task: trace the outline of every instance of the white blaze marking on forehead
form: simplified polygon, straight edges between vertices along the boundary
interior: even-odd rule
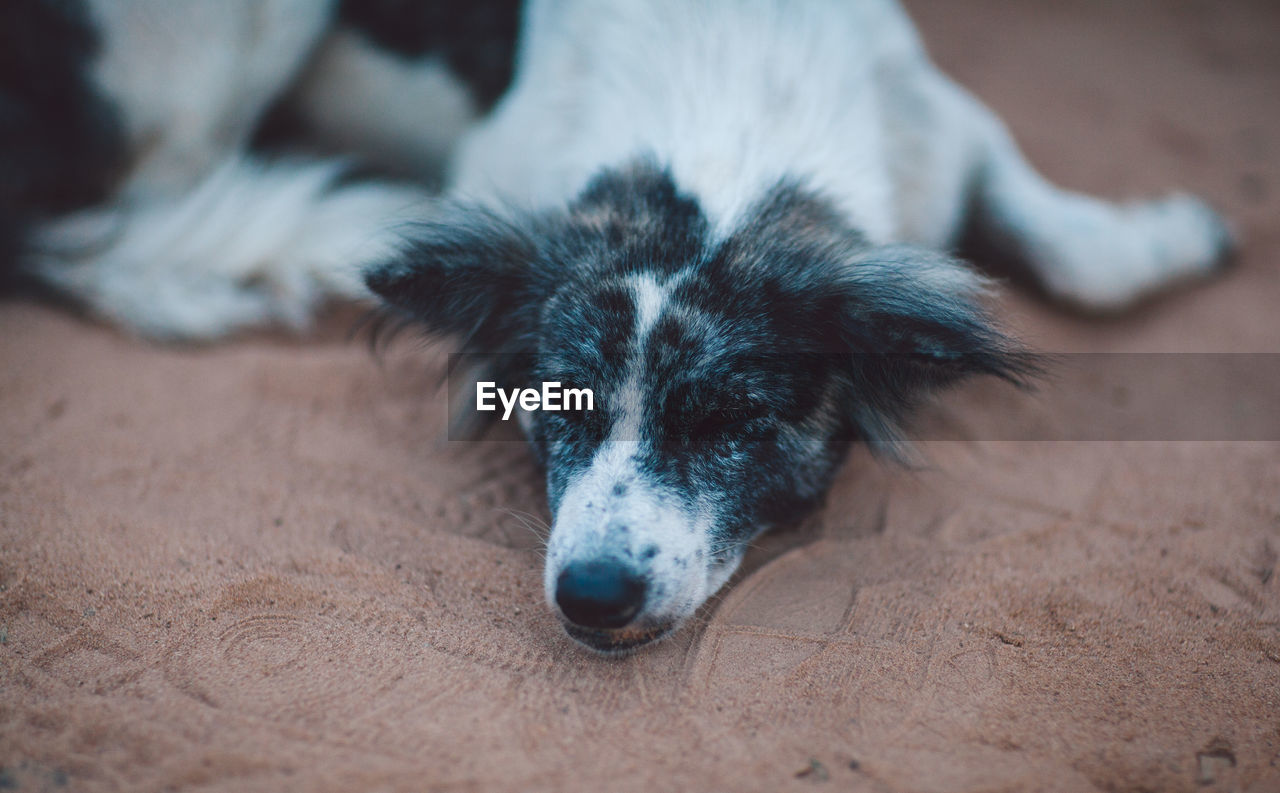
[[[661,284],[648,272],[629,279],[633,287],[637,316],[635,333],[639,348],[657,322],[667,297],[667,285]]]
[[[668,296],[669,285],[660,283],[652,274],[644,273],[629,278],[636,310],[636,317],[631,357],[627,364],[625,381],[617,391],[615,409],[620,417],[614,426],[607,442],[635,442],[639,440],[643,410],[645,373],[644,369],[645,359],[644,350],[647,339],[660,317]]]

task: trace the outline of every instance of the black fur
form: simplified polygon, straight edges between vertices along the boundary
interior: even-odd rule
[[[644,398],[641,428],[642,468],[648,481],[716,508],[716,547],[729,555],[760,527],[800,515],[820,501],[852,437],[892,452],[901,440],[900,422],[925,394],[969,375],[988,374],[1019,382],[1033,366],[991,323],[972,295],[950,290],[945,280],[920,277],[922,270],[960,267],[936,253],[901,247],[875,248],[842,220],[826,201],[795,183],[782,183],[763,200],[736,233],[717,245],[696,202],[679,192],[667,172],[648,162],[598,176],[567,211],[507,220],[471,208],[422,228],[405,259],[369,275],[369,286],[435,331],[462,335],[470,350],[503,351],[526,363],[505,367],[511,386],[554,380],[594,389],[597,409],[590,414],[534,413],[531,441],[548,470],[548,492],[554,509],[572,476],[586,464],[620,418],[613,408],[638,355],[643,359]],[[636,308],[628,279],[642,273],[673,281],[663,313],[641,345],[634,335]]]
[[[83,4],[77,0],[6,0],[0,6],[0,278],[12,276],[28,225],[48,216],[89,205],[105,198],[125,167],[126,147],[113,106],[93,89],[88,73],[99,44]]]
[[[693,202],[679,195],[665,173],[648,163],[628,170],[601,174],[566,211],[504,216],[482,207],[454,204],[443,206],[431,222],[416,225],[402,257],[366,274],[366,284],[392,306],[420,322],[427,331],[461,337],[463,351],[503,364],[495,375],[505,382],[518,383],[533,375],[531,366],[540,351],[557,349],[544,333],[555,316],[564,332],[589,341],[577,347],[588,352],[584,365],[597,372],[616,357],[601,362],[601,352],[620,352],[625,340],[615,334],[631,305],[617,285],[624,276],[653,269],[670,274],[701,253],[707,231],[706,222]],[[583,311],[562,311],[565,299]]]
[[[491,107],[507,89],[512,79],[521,2],[514,0],[342,0],[339,20],[363,33],[376,43],[407,58],[440,55],[469,86],[482,110]]]

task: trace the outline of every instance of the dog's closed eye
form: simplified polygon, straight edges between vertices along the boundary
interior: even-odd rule
[[[739,435],[748,430],[756,423],[766,418],[767,414],[762,407],[743,402],[725,402],[706,406],[702,406],[684,410],[677,420],[678,434],[681,441],[685,443],[712,442]]]

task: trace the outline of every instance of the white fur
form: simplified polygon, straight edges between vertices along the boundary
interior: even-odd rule
[[[890,239],[894,233],[880,132],[873,70],[877,57],[914,45],[908,25],[868,4],[831,0],[802,3],[750,0],[717,3],[682,0],[624,0],[605,6],[588,1],[534,2],[528,7],[515,87],[493,116],[464,143],[456,169],[455,190],[479,198],[502,197],[538,205],[563,203],[575,195],[602,166],[620,164],[650,151],[672,168],[678,184],[698,197],[717,228],[727,233],[747,206],[784,175],[801,173],[840,202],[859,227],[876,239]],[[863,47],[849,35],[862,35],[872,45]]]
[[[327,296],[369,297],[360,277],[363,268],[393,256],[400,241],[396,223],[420,216],[424,195],[417,190],[370,183],[334,187],[342,163],[260,162],[234,156],[212,170],[203,180],[171,201],[123,203],[70,215],[38,230],[29,262],[51,283],[87,304],[96,314],[150,336],[160,338],[212,338],[238,328],[276,322],[304,328],[315,307]]]
[[[1059,296],[1090,308],[1112,308],[1132,301],[1176,279],[1211,270],[1230,239],[1224,224],[1203,203],[1187,198],[1123,207],[1053,188],[1028,166],[996,117],[931,65],[907,17],[893,0],[610,0],[532,0],[527,11],[515,85],[495,113],[463,143],[454,170],[454,189],[462,196],[544,206],[563,205],[600,169],[649,154],[670,167],[679,187],[697,197],[722,235],[731,231],[744,210],[783,175],[801,178],[831,199],[873,243],[903,242],[943,248],[955,242],[972,193],[1000,233],[1027,255],[1036,274]]]
[[[328,24],[336,0],[90,0],[89,11],[103,47],[93,73],[100,88],[116,107],[136,159],[122,194],[130,200],[171,199],[177,191],[191,188],[232,152],[243,149],[264,109],[293,81]]]
[[[669,283],[660,284],[649,272],[631,278],[631,282],[637,315],[635,337],[642,343],[659,319],[666,301]]]
[[[408,59],[375,47],[359,34],[340,30],[325,41],[291,95],[291,105],[319,140],[337,152],[357,153],[382,168],[430,183],[439,182],[447,158],[460,138],[476,119],[477,109],[466,88],[439,58]]]

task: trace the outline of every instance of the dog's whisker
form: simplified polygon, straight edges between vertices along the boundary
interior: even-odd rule
[[[551,527],[541,518],[533,513],[506,507],[494,507],[495,511],[504,513],[515,519],[519,526],[535,538],[536,544],[525,549],[532,551],[545,562],[547,557],[546,544],[546,539]],[[513,544],[510,537],[506,537],[509,544]]]
[[[544,519],[532,513],[505,507],[496,507],[495,509],[509,515],[514,518],[528,531],[541,539],[545,539],[546,535],[550,533],[551,527]]]

